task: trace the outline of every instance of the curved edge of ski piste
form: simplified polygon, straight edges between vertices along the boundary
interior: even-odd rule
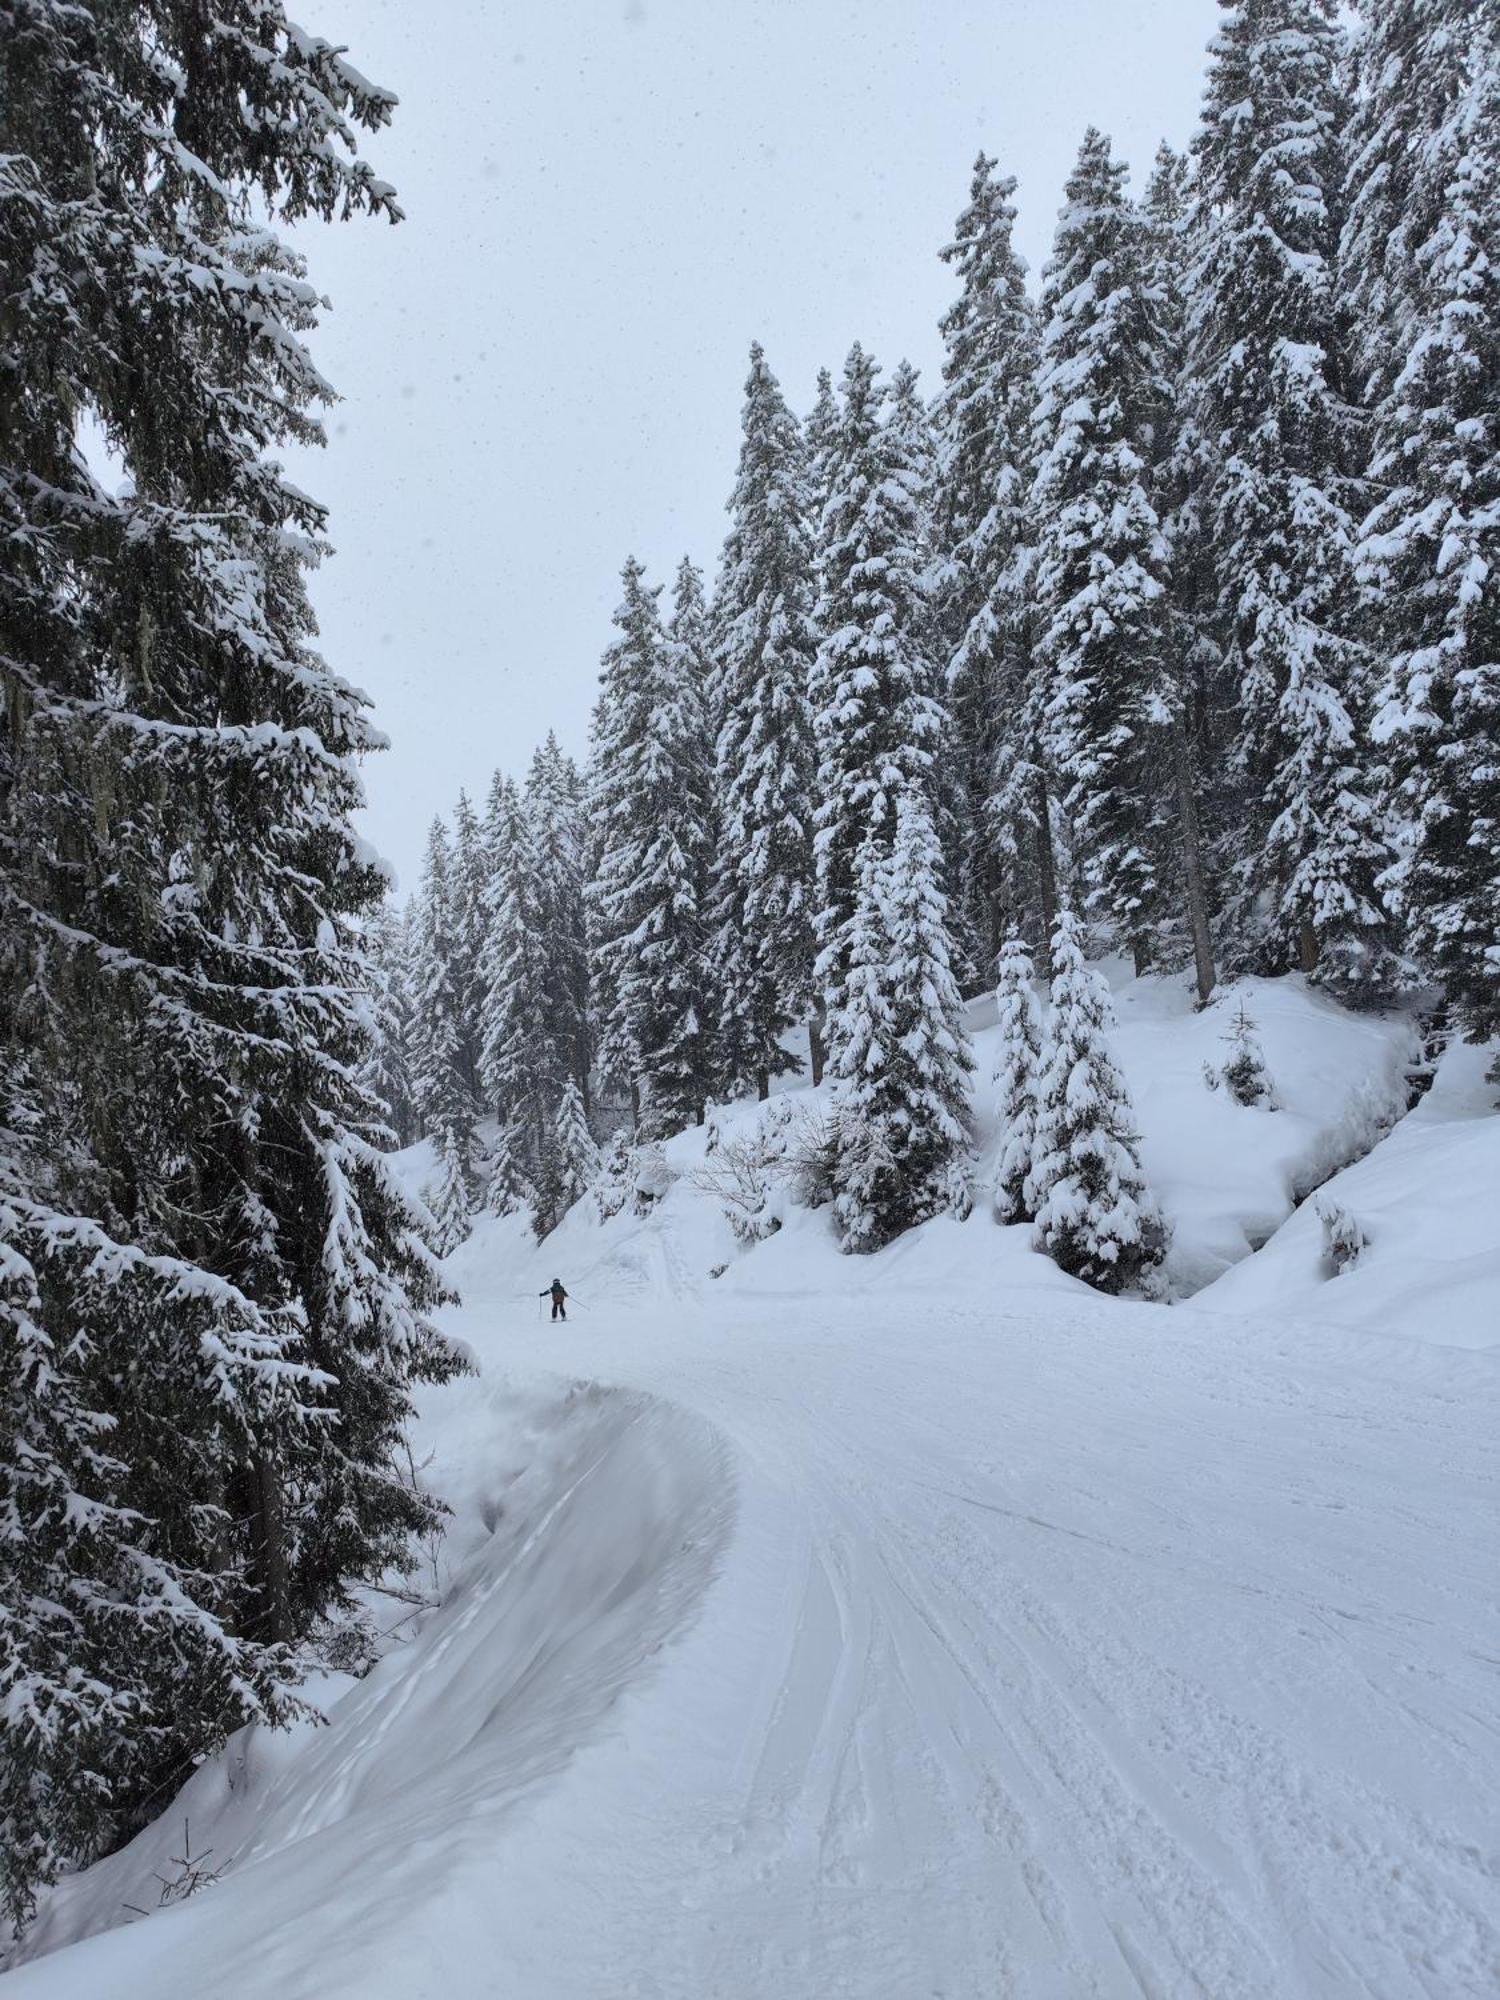
[[[493,1878],[491,1907],[511,1904],[504,1851],[571,1766],[609,1735],[622,1735],[632,1698],[646,1696],[664,1660],[694,1624],[733,1534],[739,1490],[730,1446],[702,1417],[656,1396],[590,1381],[519,1384],[488,1372],[443,1390],[434,1481],[454,1510],[445,1539],[428,1551],[427,1585],[441,1581],[439,1602],[407,1618],[365,1677],[330,1676],[305,1690],[324,1716],[281,1731],[250,1725],[196,1772],[170,1808],[126,1847],[54,1889],[3,1978],[7,1995],[274,1994],[281,2000],[327,1991],[362,1959],[381,1966],[402,1930],[433,1931],[472,1898],[476,1863]],[[181,1882],[185,1834],[205,1890],[161,1907],[164,1884]]]

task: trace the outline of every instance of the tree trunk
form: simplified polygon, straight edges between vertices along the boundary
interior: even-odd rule
[[[1173,746],[1181,829],[1187,909],[1193,944],[1197,992],[1200,1006],[1207,1004],[1217,982],[1209,926],[1207,897],[1191,746],[1184,718],[1178,714],[1173,727]]]
[[[639,1082],[633,1079],[630,1088],[630,1101],[632,1125],[632,1137],[639,1138],[641,1107],[641,1096]]]
[[[1310,919],[1304,918],[1301,923],[1299,933],[1300,966],[1303,973],[1310,976],[1317,971],[1320,959],[1320,946],[1317,933]]]
[[[291,1638],[285,1536],[279,1475],[270,1456],[258,1452],[252,1460],[250,1471],[251,1508],[249,1522],[253,1577],[258,1603],[256,1623],[261,1637],[271,1643],[283,1643]]]
[[[825,1060],[825,1048],[820,1021],[815,1017],[809,1020],[808,1028],[811,1080],[814,1087],[818,1086],[823,1079]]]
[[[757,1098],[763,1102],[769,1099],[770,1092],[770,1079],[769,1072],[765,1069],[761,1069],[756,1072]]]

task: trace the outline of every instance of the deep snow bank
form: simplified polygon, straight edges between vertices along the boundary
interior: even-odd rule
[[[487,1851],[511,1816],[595,1740],[611,1711],[637,1688],[659,1650],[691,1620],[723,1546],[732,1514],[732,1483],[723,1449],[703,1421],[644,1395],[583,1384],[562,1396],[467,1380],[432,1398],[436,1417],[417,1441],[439,1456],[438,1484],[456,1513],[438,1561],[442,1605],[413,1624],[363,1681],[332,1680],[310,1692],[325,1703],[328,1723],[281,1734],[248,1728],[197,1773],[164,1817],[123,1850],[57,1890],[24,1943],[29,1959],[87,1933],[109,1932],[11,1974],[5,1993],[63,2000],[128,1991],[195,2000],[223,1991],[232,1966],[236,1995],[318,2000],[337,1965],[346,1990],[415,1995],[419,1973],[392,1975],[415,1915],[489,1896]],[[128,1906],[156,1910],[160,1876],[175,1880],[186,1821],[194,1855],[223,1878],[191,1900],[130,1924]]]
[[[1442,1057],[1432,1089],[1371,1152],[1332,1178],[1290,1218],[1260,1253],[1229,1272],[1194,1301],[1199,1307],[1239,1315],[1289,1316],[1377,1332],[1395,1331],[1450,1346],[1500,1348],[1500,1117],[1495,1111],[1496,1087],[1484,1079],[1495,1050],[1455,1044]],[[1365,1241],[1353,1263],[1335,1274],[1327,1254],[1322,1216],[1338,1209]]]

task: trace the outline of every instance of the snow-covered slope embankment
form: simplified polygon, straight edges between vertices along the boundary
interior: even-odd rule
[[[327,1705],[328,1727],[302,1726],[287,1735],[245,1730],[187,1786],[167,1815],[130,1846],[58,1891],[26,1941],[28,1957],[68,1936],[115,1926],[158,1901],[158,1876],[175,1881],[186,1822],[195,1858],[221,1878],[193,1898],[11,1974],[7,1995],[153,1994],[156,2000],[204,2000],[218,1994],[309,2000],[336,1992],[397,1997],[475,1992],[432,1984],[432,1913],[488,1910],[497,1892],[494,1855],[507,1827],[597,1736],[620,1701],[637,1692],[664,1644],[694,1616],[730,1528],[734,1493],[726,1453],[702,1420],[636,1392],[559,1384],[520,1394],[493,1378],[461,1381],[443,1400],[441,1487],[457,1514],[438,1559],[444,1599],[358,1683],[335,1679],[312,1694]]]

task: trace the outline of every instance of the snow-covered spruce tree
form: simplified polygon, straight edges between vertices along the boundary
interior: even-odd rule
[[[718,739],[716,788],[720,804],[716,913],[720,937],[720,1084],[767,1093],[770,1077],[793,1066],[779,1039],[791,1026],[814,1017],[812,808],[815,765],[808,687],[817,648],[813,541],[806,513],[806,473],[800,431],[758,344],[754,344],[745,388],[740,459],[715,597],[723,672],[724,716]]]
[[[1107,985],[1083,958],[1081,923],[1069,910],[1061,911],[1053,940],[1051,1004],[1038,1102],[1034,1165],[1023,1196],[1036,1217],[1034,1242],[1066,1271],[1110,1292],[1137,1284],[1161,1260],[1165,1246],[1164,1226],[1140,1167],[1128,1089],[1106,1043],[1114,1019]]]
[[[916,496],[917,472],[899,434],[882,422],[884,397],[874,362],[856,344],[844,369],[837,485],[823,513],[822,592],[816,617],[822,635],[810,689],[818,767],[815,833],[817,975],[826,998],[831,1034],[843,1004],[858,886],[856,864],[867,845],[889,852],[896,832],[895,795],[909,781],[931,790],[933,762],[942,740],[942,712],[932,692],[932,665],[923,650],[926,610],[921,563],[921,522]]]
[[[843,1248],[857,1253],[876,1249],[905,1229],[946,1210],[955,1198],[955,1168],[967,1146],[967,1078],[972,1067],[959,992],[951,970],[946,912],[941,886],[943,860],[924,779],[899,779],[891,805],[896,829],[888,846],[883,827],[871,826],[858,857],[855,907],[849,930],[849,962],[843,1007],[831,1026],[831,1062],[835,1078],[835,1211]]]
[[[647,1138],[663,1136],[699,1118],[708,1092],[710,1051],[704,998],[699,897],[706,833],[701,816],[701,714],[697,689],[684,667],[684,651],[662,631],[656,590],[646,585],[641,565],[631,558],[623,570],[624,597],[614,617],[619,636],[606,651],[592,737],[590,811],[597,861],[588,892],[592,949],[591,978],[600,1070],[608,1082],[630,1093],[640,1132]]]
[[[511,1176],[528,1185],[535,1182],[563,1077],[558,1049],[548,1029],[545,978],[546,941],[539,920],[532,827],[514,782],[496,772],[488,800],[485,827],[488,875],[485,891],[486,928],[481,961],[482,987],[480,1069],[484,1093],[498,1120],[497,1149],[509,1154]],[[503,1179],[492,1183],[498,1189],[510,1185]]]
[[[1359,554],[1365,597],[1383,665],[1374,693],[1373,734],[1388,763],[1397,806],[1410,830],[1386,879],[1421,964],[1439,981],[1455,1022],[1477,1041],[1500,1033],[1500,27],[1492,10],[1449,0],[1407,0],[1388,7],[1364,6],[1363,89],[1350,172],[1353,203],[1345,239],[1346,268],[1362,335],[1362,377],[1373,407],[1372,509],[1363,525]]]
[[[1247,1107],[1270,1101],[1271,1087],[1255,1022],[1241,999],[1223,1039],[1230,1044],[1230,1052],[1218,1073],[1219,1079],[1236,1102]]]
[[[721,801],[717,783],[716,744],[725,704],[724,679],[718,648],[718,613],[707,601],[701,571],[685,556],[676,571],[667,633],[677,656],[668,679],[671,703],[676,713],[674,763],[690,793],[684,804],[683,825],[697,828],[691,850],[694,860],[694,889],[700,945],[697,972],[706,1086],[717,1082],[714,1042],[715,1025],[721,1010],[721,984],[725,971],[715,954],[703,948],[711,932],[720,837]]]
[[[328,393],[303,347],[317,297],[266,221],[396,207],[355,151],[355,127],[383,125],[393,101],[269,0],[97,9],[33,0],[0,23],[0,315],[7,359],[0,447],[0,1548],[0,1870],[7,1914],[24,1920],[38,1883],[126,1838],[202,1754],[248,1718],[276,1716],[308,1627],[435,1525],[436,1503],[398,1478],[394,1461],[414,1379],[450,1373],[455,1356],[424,1318],[440,1282],[377,1142],[383,1115],[359,1080],[369,1049],[359,926],[387,885],[350,823],[361,798],[357,758],[378,743],[359,698],[314,653],[302,570],[321,548],[323,511],[282,479],[276,452],[320,435],[312,407]],[[83,421],[101,431],[124,478],[100,479],[77,442]]]
[[[1211,697],[1221,682],[1214,633],[1214,565],[1204,530],[1201,502],[1212,457],[1185,392],[1187,277],[1191,261],[1192,176],[1190,160],[1164,143],[1158,149],[1140,209],[1144,230],[1144,274],[1166,396],[1152,427],[1151,495],[1169,552],[1167,727],[1170,738],[1173,785],[1156,791],[1155,850],[1181,856],[1180,920],[1172,920],[1164,901],[1155,931],[1158,961],[1173,965],[1190,949],[1200,1004],[1206,1004],[1217,984],[1212,925],[1216,901],[1203,828],[1206,808],[1212,805],[1213,732],[1210,725]]]
[[[886,421],[893,429],[913,470],[913,489],[919,508],[919,547],[927,570],[934,558],[934,526],[932,518],[939,464],[939,440],[934,418],[921,389],[920,371],[904,357],[892,371],[887,394],[888,405]]]
[[[439,1135],[451,1130],[469,1134],[479,1113],[479,1098],[467,1074],[464,1050],[463,969],[452,848],[441,820],[435,819],[429,832],[421,887],[411,919],[410,954],[412,1006],[412,1077],[415,1097],[425,1133]]]
[[[969,202],[941,256],[956,269],[962,289],[940,324],[945,343],[944,386],[936,413],[939,443],[933,526],[941,560],[936,604],[957,771],[969,802],[970,838],[964,900],[982,955],[992,960],[1006,921],[1029,922],[1044,945],[1055,904],[1050,831],[1039,752],[1040,716],[1030,644],[1029,548],[1030,428],[1038,347],[1034,309],[1026,291],[1024,263],[1013,247],[1015,180],[996,173],[996,162],[981,154],[975,163]]]
[[[995,1099],[1000,1132],[1000,1149],[996,1167],[994,1199],[996,1219],[1007,1223],[1033,1219],[1027,1196],[1027,1184],[1035,1163],[1038,1094],[1042,1061],[1043,1027],[1033,963],[1022,938],[1015,934],[1004,943],[999,956],[997,990],[997,1048],[994,1071]]]
[[[581,1092],[571,1076],[564,1083],[544,1149],[534,1211],[536,1235],[545,1238],[589,1188],[599,1170],[599,1155],[591,1134]]]
[[[480,821],[465,792],[460,790],[455,808],[452,853],[453,980],[458,1006],[460,1071],[470,1095],[477,1101],[481,1096],[481,1054],[486,983],[483,962],[489,923],[490,852]]]
[[[1293,965],[1354,993],[1379,988],[1386,976],[1386,919],[1374,882],[1387,857],[1369,759],[1360,728],[1362,655],[1350,638],[1352,422],[1340,389],[1339,314],[1331,267],[1341,166],[1340,38],[1332,0],[1223,0],[1224,18],[1212,47],[1203,119],[1194,143],[1199,197],[1188,338],[1195,414],[1216,455],[1203,518],[1218,564],[1218,610],[1225,675],[1238,696],[1230,765],[1238,779],[1236,807],[1219,827],[1232,895],[1227,945],[1238,964],[1273,970]]]
[[[838,459],[841,425],[838,399],[830,369],[824,368],[817,372],[815,401],[804,422],[803,438],[806,466],[805,510],[816,558],[820,542],[822,514],[833,489]]]
[[[589,1104],[591,1058],[588,1021],[588,958],[584,911],[585,847],[583,780],[551,733],[534,755],[526,783],[524,802],[530,828],[537,927],[543,944],[544,1020],[555,1047],[561,1072],[576,1081],[586,1112]]]
[[[474,1190],[469,1166],[467,1143],[461,1134],[450,1127],[442,1134],[438,1148],[438,1168],[435,1180],[425,1193],[425,1201],[435,1226],[433,1248],[440,1257],[449,1256],[471,1233],[474,1210]]]
[[[487,1213],[499,1217],[520,1213],[532,1207],[537,1197],[535,1170],[530,1163],[532,1135],[524,1116],[498,1124],[494,1140],[482,1158],[482,1206]]]
[[[1069,180],[1042,293],[1042,356],[1034,418],[1035,479],[1031,499],[1036,539],[1037,650],[1046,678],[1046,724],[1049,746],[1086,880],[1120,944],[1132,952],[1138,973],[1151,965],[1153,936],[1169,893],[1156,840],[1160,797],[1171,785],[1167,651],[1167,549],[1149,489],[1155,436],[1168,395],[1143,266],[1143,228],[1125,193],[1126,166],[1112,158],[1108,138],[1090,127]]]
[[[916,511],[915,549],[919,595],[913,634],[918,650],[929,665],[933,689],[946,697],[939,665],[944,649],[936,605],[941,569],[934,517],[939,451],[938,435],[932,414],[921,392],[919,372],[904,358],[893,370],[889,385],[886,423],[901,457],[912,469],[910,488]],[[944,856],[943,882],[954,971],[963,991],[973,983],[981,949],[978,933],[970,922],[964,890],[973,873],[973,812],[961,769],[951,717],[945,697],[938,702],[940,734],[931,759],[930,784],[935,825]]]
[[[398,1148],[410,1145],[420,1134],[412,1069],[412,1015],[409,962],[408,910],[396,911],[387,899],[374,913],[366,930],[370,1017],[370,1051],[361,1070],[361,1079],[373,1098],[386,1109],[390,1140]]]
[[[699,752],[697,786],[705,815],[713,811],[713,775],[715,747],[723,709],[723,678],[718,643],[719,606],[709,606],[701,570],[686,556],[681,559],[674,578],[671,615],[667,628],[670,639],[682,650],[681,666],[691,697],[696,697]]]

